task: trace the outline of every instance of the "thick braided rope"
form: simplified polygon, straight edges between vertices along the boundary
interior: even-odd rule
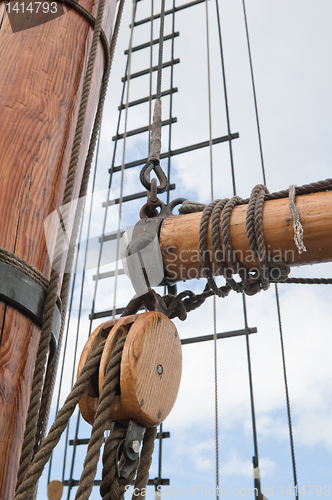
[[[0,261],[1,261],[17,269],[25,274],[46,290],[48,286],[48,281],[46,277],[36,268],[23,259],[14,254],[6,249],[0,248]]]
[[[226,276],[226,262],[224,258],[224,253],[221,247],[219,233],[219,221],[220,213],[227,204],[228,199],[216,200],[210,203],[206,208],[205,217],[203,212],[201,220],[199,240],[199,245],[202,264],[205,269],[205,275],[208,279],[208,283],[211,290],[219,297],[226,297],[229,293],[231,289],[231,284],[227,282],[227,285],[219,288],[218,287],[213,277],[213,270],[207,250],[207,229],[209,220],[211,216],[211,224],[212,244],[216,261],[219,269],[219,274]]]
[[[322,285],[320,284],[327,285],[332,284],[332,279],[330,278],[287,278],[284,282],[288,284],[313,284]]]
[[[59,226],[55,252],[56,257],[51,274],[47,297],[39,347],[37,356],[29,407],[26,427],[21,456],[16,489],[21,484],[25,475],[27,469],[32,460],[38,421],[38,414],[40,409],[45,370],[53,320],[57,298],[57,289],[60,275],[57,269],[56,265],[61,265],[62,243],[61,234],[61,229]],[[94,69],[99,41],[101,34],[101,26],[105,3],[105,0],[100,0],[93,36],[83,88],[78,118],[76,127],[74,140],[68,172],[63,202],[64,207],[63,214],[64,225],[66,226],[69,218],[69,202],[72,201],[73,191],[83,134],[83,130]]]
[[[248,240],[250,248],[255,255],[258,256],[258,250],[256,234],[255,229],[255,222],[254,215],[255,217],[256,199],[260,192],[265,190],[266,194],[268,192],[267,188],[262,184],[255,186],[252,190],[251,195],[249,199],[247,212],[246,215],[246,227]]]
[[[16,490],[22,482],[32,459],[35,442],[36,432],[37,428],[38,414],[40,407],[45,370],[51,335],[53,316],[50,312],[50,297],[54,298],[54,306],[53,311],[54,313],[57,296],[57,282],[54,280],[50,282],[45,309],[42,331],[37,355],[29,406],[23,443],[17,482]]]
[[[223,249],[221,245],[220,234],[219,230],[220,216],[221,211],[223,210],[225,205],[228,201],[228,199],[224,199],[218,201],[214,207],[211,217],[211,223],[212,245],[213,249],[216,260],[219,270],[219,274],[224,275],[226,266],[226,263]]]
[[[223,241],[227,258],[230,263],[231,268],[225,269],[224,276],[228,285],[235,291],[238,293],[242,292],[243,288],[240,283],[237,283],[232,277],[232,273],[237,273],[240,266],[237,260],[233,247],[231,243],[230,234],[230,217],[233,209],[238,203],[240,199],[238,196],[233,196],[225,205],[222,211],[221,225],[221,229]],[[219,233],[219,228],[216,224],[213,230]]]
[[[118,500],[123,497],[127,486],[131,484],[136,474],[138,462],[135,466],[127,478],[118,478],[116,472],[116,461],[117,459],[116,454],[118,446],[125,438],[127,429],[122,428],[118,428],[109,435],[105,443],[103,455],[103,460],[102,481],[100,487],[100,493],[103,500]],[[121,467],[122,459],[121,457],[119,466]]]
[[[124,494],[127,489],[128,485],[130,485],[135,482],[134,481],[139,463],[139,461],[137,461],[132,471],[129,475],[127,479],[121,478],[120,478],[118,482],[119,486],[119,497],[117,498],[112,498],[112,500],[119,500],[117,499],[123,500],[124,498]]]
[[[145,433],[143,441],[143,445],[140,457],[140,462],[134,486],[134,493],[132,496],[132,500],[141,499],[145,499],[145,493],[147,484],[149,477],[149,470],[151,465],[154,446],[155,441],[157,432],[157,428],[148,428]]]
[[[103,500],[111,500],[115,496],[119,496],[119,488],[118,479],[116,476],[116,468],[115,466],[117,449],[120,443],[124,440],[126,433],[126,428],[118,428],[108,436],[105,443],[103,455],[102,459],[103,463],[102,476],[102,481],[100,487],[100,494]],[[118,483],[115,485],[114,483]]]
[[[332,177],[327,179],[307,184],[300,186],[296,186],[295,190],[295,194],[298,195],[308,194],[332,190]],[[179,209],[179,213],[181,214],[198,212],[202,212],[207,205],[199,202],[192,201],[186,200]],[[265,200],[280,199],[289,197],[289,189],[271,193],[266,193]],[[246,198],[239,201],[239,205],[248,204],[250,198]]]
[[[265,198],[265,194],[269,194],[267,188],[263,185],[258,185],[253,188],[249,201],[246,217],[246,221],[247,235],[250,248],[255,255],[259,258],[260,274],[260,279],[263,290],[267,290],[270,284],[267,267],[268,262],[267,261],[266,249],[262,225],[262,214]]]
[[[207,281],[210,287],[214,292],[216,294],[218,294],[218,288],[213,277],[213,270],[211,261],[208,254],[207,243],[207,232],[209,220],[213,210],[218,201],[217,199],[206,206],[203,211],[199,230],[199,247],[203,274]]]
[[[64,330],[68,299],[69,294],[71,277],[70,273],[65,273],[64,276],[61,291],[62,310],[61,315],[61,324],[58,341],[56,352],[54,358],[48,363],[47,368],[43,390],[40,410],[37,425],[37,430],[34,451],[34,456],[37,451],[46,434],[47,426],[51,405],[52,397],[54,389],[61,349]]]
[[[84,463],[83,470],[75,497],[75,500],[88,500],[93,486],[93,482],[96,474],[97,466],[100,454],[100,450],[104,440],[104,433],[107,428],[107,424],[109,416],[111,404],[115,395],[115,390],[120,380],[120,365],[123,347],[126,338],[124,335],[117,343],[107,366],[102,391],[99,400],[98,407],[96,412],[88,447],[87,454]]]
[[[58,413],[55,421],[50,430],[48,435],[42,444],[33,461],[23,481],[17,490],[15,494],[14,500],[29,500],[31,494],[36,483],[39,479],[43,471],[45,465],[49,459],[53,450],[59,441],[61,436],[67,425],[71,416],[73,413],[85,390],[91,382],[91,379],[98,369],[105,343],[103,340],[89,358],[82,370],[79,377],[73,387],[62,408]]]
[[[110,72],[113,60],[124,4],[124,0],[120,0],[117,16],[110,45],[110,54],[108,57],[108,51],[105,51],[106,64],[103,77],[98,105],[84,170],[79,197],[80,199],[86,196],[87,192],[89,178],[98,135],[100,130],[104,106],[109,80]],[[61,300],[63,305],[61,323],[61,328],[58,341],[58,347],[55,356],[47,370],[45,381],[37,430],[37,435],[36,444],[37,450],[40,443],[44,438],[47,426],[56,377],[64,330],[70,284],[70,273],[65,273],[61,290]],[[74,253],[74,246],[77,240],[78,233],[84,207],[80,204],[77,205],[82,209],[76,213],[74,223],[68,257],[69,265],[71,269]]]

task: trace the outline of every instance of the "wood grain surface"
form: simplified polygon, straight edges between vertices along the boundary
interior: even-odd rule
[[[296,206],[299,212],[304,232],[303,241],[308,251],[300,255],[295,244],[292,218],[287,199],[265,201],[262,222],[265,241],[270,257],[280,257],[291,266],[295,266],[318,262],[332,261],[332,191],[299,196],[296,197]],[[186,215],[177,215],[165,219],[162,224],[160,234],[160,244],[164,266],[168,275],[175,281],[193,279],[202,276],[202,268],[199,253],[199,227],[202,213],[195,213]],[[234,208],[230,220],[230,238],[237,258],[241,265],[247,269],[257,268],[258,262],[250,250],[246,233],[246,225],[245,225],[247,205],[242,205]],[[211,227],[209,223],[207,243],[209,254],[213,256],[211,237]],[[216,260],[213,260],[215,274],[217,270]],[[220,236],[222,242],[221,229]]]
[[[159,425],[167,416],[175,403],[179,387],[182,370],[182,359],[181,342],[174,324],[160,312],[148,312],[140,315],[130,328],[124,347],[122,356],[120,380],[121,395],[116,404],[112,404],[110,418],[116,421],[125,422],[131,419],[136,421],[145,427],[151,427]]]
[[[136,319],[137,315],[133,315],[122,318],[110,320],[101,324],[93,331],[84,347],[80,357],[77,372],[77,378],[78,378],[89,357],[97,347],[103,340],[107,339],[107,343],[105,345],[103,355],[100,363],[103,368],[108,361],[111,350],[114,344],[112,339],[118,340],[119,326],[122,325],[129,325]],[[99,396],[102,386],[102,379],[100,391],[97,385],[101,382],[98,372],[96,375],[95,381],[91,380],[91,382],[84,392],[79,403],[79,409],[85,421],[92,425],[93,423],[98,404]],[[104,351],[108,355],[104,356]]]
[[[52,21],[21,32],[13,33],[7,15],[3,15],[3,4],[0,5],[0,107],[0,246],[23,258],[36,267],[49,279],[51,268],[47,253],[44,231],[44,220],[53,211],[61,206],[73,141],[88,53],[92,37],[92,30],[84,19],[73,10],[69,10],[62,16]],[[2,424],[0,428],[0,499],[9,500],[13,498],[17,471],[31,389],[33,371],[39,339],[39,329],[26,317],[12,308],[1,305],[2,317],[2,339],[0,351],[0,406],[2,414]],[[101,43],[98,49],[97,65],[92,84],[92,96],[89,103],[74,193],[78,196],[86,153],[104,65]],[[104,25],[105,30],[109,35],[114,16],[116,0],[108,0]],[[95,15],[99,1],[83,0],[79,3]]]

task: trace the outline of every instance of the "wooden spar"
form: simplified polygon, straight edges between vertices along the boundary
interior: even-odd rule
[[[0,160],[0,246],[22,258],[40,270],[46,277],[50,277],[51,267],[47,252],[43,226],[45,218],[53,211],[61,206],[72,147],[88,53],[91,43],[93,32],[87,21],[73,10],[65,10],[65,14],[49,22],[21,31],[13,33],[2,2],[0,6]],[[40,330],[32,321],[13,307],[0,302],[1,333],[0,346],[0,401],[1,415],[0,438],[0,499],[9,500],[13,498],[31,388]],[[87,114],[73,197],[78,197],[86,152],[91,131],[104,65],[103,49],[100,42]],[[103,28],[109,35],[115,14],[116,0],[107,0]],[[97,14],[98,0],[83,0],[79,3],[93,14]]]
[[[287,199],[271,200],[265,202],[262,221],[264,236],[268,254],[272,258],[280,258],[292,266],[297,266],[305,264],[332,261],[332,191],[299,196],[295,198],[304,232],[304,241],[307,251],[300,255],[294,241],[293,222]],[[202,212],[185,215],[178,215],[166,218],[162,224],[160,232],[160,246],[165,270],[172,280],[177,281],[191,279],[202,276],[202,269],[198,246],[200,221]],[[246,269],[258,268],[258,261],[250,250],[246,233],[246,217],[247,205],[242,205],[234,208],[230,219],[230,236],[237,259]],[[209,224],[208,235],[208,247],[209,255],[213,255],[211,239],[211,227]],[[216,264],[213,271],[217,272]]]

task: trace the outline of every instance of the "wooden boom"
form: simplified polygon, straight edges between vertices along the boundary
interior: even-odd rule
[[[262,223],[268,256],[280,258],[292,266],[330,261],[332,260],[332,191],[301,195],[295,198],[304,232],[304,241],[307,251],[300,255],[294,241],[293,222],[287,199],[272,200],[266,201],[264,205]],[[202,276],[202,267],[199,252],[199,227],[202,213],[194,213],[186,215],[178,215],[166,218],[162,224],[160,232],[160,245],[165,269],[168,275],[175,281],[191,279]],[[258,267],[258,261],[250,250],[246,233],[246,213],[248,205],[242,205],[234,208],[230,220],[230,236],[239,264],[249,270]],[[213,256],[211,240],[211,226],[209,225],[207,242],[209,254]],[[213,260],[215,274],[217,271],[216,261]]]
[[[87,21],[73,9],[66,10],[64,14],[49,22],[13,33],[2,1],[0,5],[0,57],[1,61],[0,84],[0,246],[25,260],[40,270],[46,277],[50,277],[51,267],[47,252],[43,226],[45,218],[53,211],[61,206],[72,147],[88,53],[92,38],[92,29]],[[0,438],[0,499],[9,500],[13,498],[37,351],[40,333],[40,329],[33,321],[13,307],[0,301],[1,340],[0,361],[0,401],[1,415]],[[86,153],[96,106],[104,65],[103,49],[100,42],[84,131],[74,195],[78,196]],[[109,35],[115,14],[116,0],[107,0],[103,28]],[[98,0],[83,0],[79,3],[95,16],[98,8]],[[63,4],[55,2],[58,9]]]

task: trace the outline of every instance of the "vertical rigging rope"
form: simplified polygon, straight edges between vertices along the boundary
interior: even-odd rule
[[[149,81],[149,119],[148,140],[148,148],[151,140],[151,135],[152,113],[152,79],[153,73],[152,69],[153,65],[153,24],[154,4],[154,0],[151,0],[151,10],[150,31],[150,60]],[[148,153],[149,155],[149,150]]]
[[[254,402],[254,395],[252,375],[250,345],[249,335],[247,333],[246,338],[246,348],[247,358],[248,374],[250,398],[252,426],[254,450],[255,457],[253,457],[254,477],[254,484],[258,494],[257,496],[258,500],[262,499],[261,491],[261,487],[259,475],[258,448],[255,411]],[[223,51],[219,5],[218,0],[216,0],[217,23],[218,27],[219,44],[222,72],[226,115],[228,135],[230,136],[231,132],[230,123],[230,118],[227,87],[226,84],[226,78],[225,65]],[[237,190],[236,191],[235,171],[233,155],[232,142],[229,138],[229,148],[231,172],[233,188],[233,196],[236,196]],[[242,294],[242,304],[245,327],[246,329],[248,326],[247,321],[246,298],[244,294]]]
[[[16,489],[22,484],[24,477],[32,460],[39,426],[39,416],[41,408],[44,383],[44,379],[48,350],[57,298],[57,289],[60,278],[60,274],[56,269],[61,262],[61,255],[62,245],[61,230],[59,226],[55,252],[56,257],[51,274],[47,295],[38,351],[37,355],[27,419],[17,480]],[[105,0],[101,0],[99,4],[88,61],[86,74],[84,80],[81,100],[68,172],[63,200],[63,220],[66,227],[69,216],[68,206],[72,200],[82,140],[88,101],[91,87],[98,47],[102,29],[102,21],[105,4]],[[46,420],[48,415],[50,402],[46,401],[46,406],[42,413],[46,412]],[[66,279],[64,293],[68,297],[67,290],[69,284]]]
[[[215,397],[215,448],[216,468],[215,472],[216,478],[216,499],[219,500],[219,441],[218,418],[218,381],[217,358],[217,340],[216,317],[216,298],[214,294],[213,299],[213,324],[214,356],[214,375]],[[211,83],[210,60],[209,27],[208,4],[208,0],[205,0],[206,18],[206,30],[207,52],[207,62],[208,84],[208,101],[209,123],[209,141],[210,163],[210,179],[211,201],[214,199],[213,182],[213,162],[212,139],[212,117],[211,94]]]
[[[165,0],[162,0],[161,5],[160,24],[159,47],[158,61],[158,65],[157,84],[156,99],[161,99],[162,77],[163,50],[164,42],[163,40],[164,36],[164,31],[165,9]]]
[[[266,185],[266,177],[264,161],[260,127],[258,111],[258,106],[257,102],[255,82],[254,77],[252,60],[249,33],[246,10],[245,1],[246,0],[242,0],[244,16],[246,35],[248,52],[250,67],[251,78],[252,84],[253,94],[255,109],[256,123],[259,143],[260,153],[261,158],[262,170],[264,185]]]
[[[124,125],[123,144],[122,162],[121,169],[120,194],[119,199],[119,205],[118,224],[116,244],[115,278],[114,284],[113,307],[113,312],[112,314],[114,319],[116,312],[116,300],[117,292],[118,272],[118,268],[119,264],[118,262],[120,246],[120,239],[121,217],[122,213],[123,193],[124,178],[125,162],[126,146],[127,132],[128,110],[129,100],[129,91],[131,75],[131,58],[132,54],[133,34],[135,17],[137,0],[133,0],[132,9],[132,16],[130,37],[128,58],[127,87],[126,92],[125,115]]]
[[[234,164],[232,142],[231,135],[230,116],[229,111],[228,96],[226,82],[225,64],[224,61],[223,48],[221,30],[220,14],[219,9],[219,4],[218,0],[215,0],[217,17],[218,32],[219,40],[219,46],[221,59],[221,63],[223,82],[224,92],[224,96],[226,115],[227,127],[227,131],[229,138],[228,142],[229,144],[229,149],[231,169],[233,188],[233,193],[235,197],[236,193],[237,195],[236,190],[235,173]]]
[[[172,125],[173,103],[173,84],[174,70],[174,66],[172,63],[170,70],[170,87],[169,118],[170,122],[169,125],[168,148],[168,153],[171,153],[172,145]],[[175,22],[175,0],[173,0],[172,25],[172,35],[171,46],[171,61],[175,60],[174,59],[174,44]],[[169,186],[171,182],[171,158],[170,154],[168,154],[167,175],[168,182],[166,203],[168,204],[170,201],[170,193]]]
[[[278,291],[278,285],[275,283],[275,292],[278,315],[279,331],[281,344],[283,365],[286,400],[290,441],[293,474],[295,494],[296,500],[298,500],[298,488],[296,468],[295,457],[295,452],[293,439],[290,404],[288,389],[286,366],[283,339],[279,298]],[[253,92],[255,107],[255,112],[257,129],[260,151],[262,173],[264,185],[266,185],[266,177],[261,136],[256,92],[253,68],[252,60],[248,25],[245,0],[242,0],[245,25],[247,43],[250,66],[251,77]]]
[[[278,287],[275,283],[275,293],[277,309],[280,340],[282,355],[283,370],[284,378],[285,392],[287,408],[287,412],[290,442],[292,462],[293,478],[294,483],[295,495],[296,500],[298,500],[298,487],[296,467],[295,456],[295,451],[293,437],[292,425],[289,394],[286,366],[286,362],[284,346],[282,325],[281,316],[281,311],[279,298]]]
[[[258,445],[256,425],[256,421],[254,399],[253,382],[252,378],[251,359],[249,336],[250,335],[246,334],[246,350],[247,354],[248,374],[249,383],[250,399],[251,408],[252,426],[253,433],[254,453],[253,461],[254,475],[254,485],[257,491],[257,495],[258,500],[262,500],[261,486],[260,479],[259,461],[258,454]],[[244,320],[244,324],[246,329],[249,327],[247,319],[246,299],[244,294],[242,294],[243,306]]]
[[[85,164],[84,172],[82,180],[79,198],[84,199],[87,193],[89,177],[95,149],[98,140],[92,188],[92,192],[94,191],[96,176],[96,170],[98,162],[98,156],[100,141],[100,130],[103,114],[103,110],[116,44],[123,11],[124,0],[120,0],[114,27],[110,42],[110,55],[105,68],[98,106],[95,118],[93,130]],[[73,386],[78,342],[78,337],[83,297],[83,289],[85,278],[85,272],[92,216],[92,212],[93,194],[92,193],[89,215],[87,234],[87,242],[85,251],[78,321],[71,386]],[[50,410],[51,400],[54,387],[61,346],[65,323],[65,318],[63,316],[56,361],[51,378],[51,387],[46,404],[45,417],[43,424],[41,439],[42,440],[45,434],[48,417]],[[83,224],[80,225],[81,215],[80,212],[75,215],[75,222],[73,230],[73,241],[76,242],[78,232],[80,233],[74,273],[74,283],[76,279],[76,274],[79,255],[79,247],[81,240]],[[66,311],[69,294],[70,284],[70,274],[66,273],[64,277],[64,283],[62,293],[62,298],[64,306],[64,311]],[[65,454],[63,469],[63,477],[64,475],[68,437],[68,429],[67,427]],[[69,315],[71,314],[74,288],[73,282],[70,303]],[[65,355],[63,355],[60,382],[60,388],[62,381]],[[52,464],[52,455],[47,479],[49,483]],[[69,325],[69,317],[68,319],[65,344],[67,345]],[[74,252],[74,247],[72,244],[70,260],[73,260]],[[56,413],[59,407],[60,389],[59,390]],[[83,212],[86,202],[80,211]],[[45,387],[47,382],[46,377]]]

